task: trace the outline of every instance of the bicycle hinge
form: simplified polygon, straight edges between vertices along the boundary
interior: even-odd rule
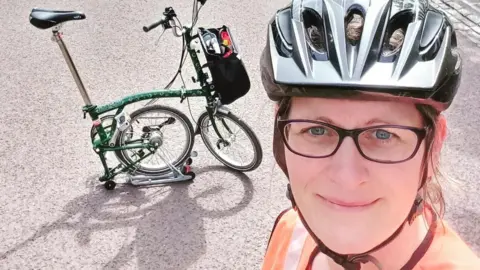
[[[89,113],[97,107],[94,105],[87,105],[82,108],[83,114],[83,119],[86,119],[87,114]]]
[[[185,93],[185,87],[182,86],[180,89],[181,89],[181,99],[180,103],[183,103],[184,99],[186,98]]]

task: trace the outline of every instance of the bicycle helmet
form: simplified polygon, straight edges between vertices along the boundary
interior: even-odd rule
[[[454,28],[445,13],[431,6],[427,0],[394,1],[388,0],[293,0],[288,6],[278,10],[269,22],[267,41],[261,57],[260,64],[263,85],[269,98],[274,101],[279,101],[285,97],[303,96],[310,97],[321,96],[322,90],[336,91],[353,90],[363,96],[372,100],[391,100],[427,104],[442,112],[451,105],[460,84],[462,64],[460,56],[456,51],[457,42]],[[401,231],[406,222],[411,222],[421,212],[424,205],[420,197],[413,204],[409,215],[392,236],[376,247],[362,254],[351,255],[339,254],[329,249],[312,232],[298,208],[288,185],[287,195],[296,209],[302,222],[318,246],[317,251],[324,253],[346,269],[360,269],[360,263],[373,262],[381,269],[376,260],[368,254],[391,242]],[[288,177],[283,150],[277,150],[274,144],[274,153],[276,161]],[[279,131],[275,129],[273,142],[281,142]],[[431,237],[426,237],[425,242],[431,241]]]
[[[354,0],[337,1],[333,0],[292,0],[291,4],[277,11],[269,23],[267,42],[261,58],[261,66],[262,82],[270,99],[278,100],[285,96],[315,96],[317,92],[325,88],[336,89],[357,90],[374,98],[392,98],[430,104],[440,111],[447,109],[455,98],[461,77],[461,57],[456,51],[457,42],[455,31],[445,13],[432,7],[427,0],[395,1],[382,0],[376,1]]]

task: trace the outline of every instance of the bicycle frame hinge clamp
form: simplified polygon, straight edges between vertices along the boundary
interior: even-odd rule
[[[83,113],[83,119],[86,119],[87,113],[89,114],[91,111],[95,110],[96,106],[88,105],[86,107],[85,105],[82,109]]]
[[[181,98],[180,103],[184,103],[182,102],[184,101],[186,97],[185,92],[186,94],[185,89],[183,86],[179,89],[181,89]]]

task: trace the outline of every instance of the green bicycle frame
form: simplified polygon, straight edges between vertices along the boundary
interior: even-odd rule
[[[211,118],[213,117],[213,108],[214,100],[211,94],[210,86],[207,82],[207,76],[203,71],[199,60],[197,54],[194,49],[190,48],[190,44],[192,40],[198,37],[198,34],[191,37],[191,28],[183,26],[183,35],[185,39],[187,50],[194,65],[197,75],[197,80],[202,87],[198,89],[156,89],[149,91],[131,95],[104,105],[94,105],[91,101],[71,57],[59,31],[60,27],[57,27],[52,30],[53,36],[53,40],[57,42],[60,48],[77,85],[84,101],[85,105],[82,109],[85,119],[88,112],[101,139],[93,142],[95,150],[100,152],[121,150],[135,148],[147,148],[149,144],[138,144],[127,146],[112,147],[108,145],[108,141],[112,138],[116,129],[116,121],[113,121],[113,125],[108,135],[102,124],[97,121],[102,114],[115,110],[117,110],[115,114],[116,115],[122,112],[125,106],[139,101],[162,98],[180,97],[182,100],[187,97],[196,97],[205,96],[207,100],[207,110]],[[212,124],[218,136],[223,139],[218,130],[213,120]]]

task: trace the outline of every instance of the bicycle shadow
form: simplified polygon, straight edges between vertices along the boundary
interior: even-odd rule
[[[136,229],[136,237],[130,244],[123,246],[116,256],[103,269],[117,269],[123,266],[136,254],[138,269],[186,269],[196,261],[206,250],[206,241],[203,223],[203,218],[220,218],[233,215],[246,207],[253,198],[253,186],[248,176],[242,173],[236,173],[223,166],[213,166],[206,169],[194,170],[197,176],[212,170],[230,172],[238,176],[242,182],[245,194],[240,203],[226,212],[222,211],[207,211],[197,203],[198,199],[205,198],[221,191],[222,187],[213,187],[192,198],[188,195],[187,184],[175,184],[171,194],[162,200],[161,204],[170,206],[156,209],[152,211],[140,221]]]
[[[129,227],[133,227],[135,234],[132,241],[122,246],[113,259],[104,265],[104,269],[117,269],[125,265],[136,257],[137,269],[153,268],[162,269],[186,269],[197,260],[206,251],[206,243],[205,230],[203,222],[203,218],[221,218],[236,214],[245,208],[253,198],[253,186],[250,179],[246,174],[235,172],[223,166],[211,166],[196,169],[192,166],[197,176],[196,182],[203,173],[221,171],[231,173],[239,178],[244,190],[244,194],[240,202],[225,211],[210,211],[201,207],[198,200],[218,193],[223,188],[217,186],[206,190],[193,197],[189,196],[189,187],[193,182],[181,183],[172,183],[160,185],[170,188],[166,191],[162,190],[146,195],[150,187],[146,186],[135,187],[128,185],[119,185],[116,189],[109,191],[105,190],[101,184],[96,184],[90,193],[79,197],[69,202],[64,209],[65,215],[54,222],[43,226],[32,236],[0,255],[0,261],[32,242],[52,232],[60,230],[73,230],[75,241],[80,245],[86,245],[90,243],[92,234],[101,231],[106,231]],[[134,211],[114,211],[120,207],[134,208]],[[165,196],[159,200],[153,202],[155,196]]]

